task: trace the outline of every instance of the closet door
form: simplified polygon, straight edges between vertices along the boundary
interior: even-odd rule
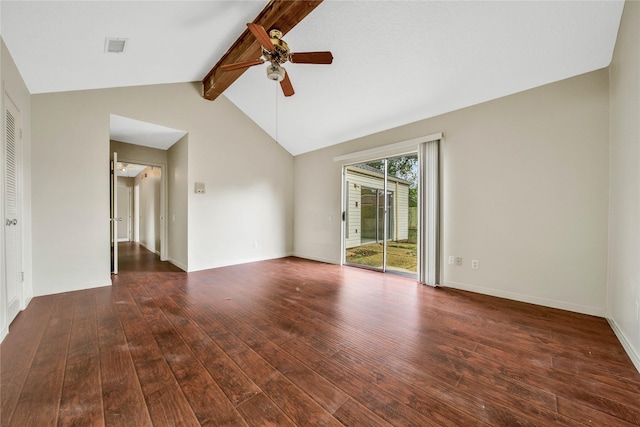
[[[21,234],[22,227],[20,215],[20,176],[19,172],[20,158],[19,142],[21,136],[19,111],[9,97],[5,96],[3,148],[4,172],[4,222],[5,287],[7,324],[11,323],[20,310],[22,303],[21,274]]]

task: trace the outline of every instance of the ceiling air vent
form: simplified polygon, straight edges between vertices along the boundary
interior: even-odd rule
[[[125,51],[128,39],[124,38],[113,38],[107,37],[105,40],[105,53],[122,53]]]

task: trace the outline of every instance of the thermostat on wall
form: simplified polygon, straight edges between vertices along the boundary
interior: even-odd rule
[[[206,193],[205,192],[205,184],[200,182],[196,182],[195,185],[195,193],[200,194]]]

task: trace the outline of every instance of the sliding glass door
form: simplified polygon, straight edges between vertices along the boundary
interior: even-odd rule
[[[417,153],[346,166],[344,171],[345,185],[345,263],[385,271],[391,271],[411,275],[417,275],[418,197],[418,158]]]

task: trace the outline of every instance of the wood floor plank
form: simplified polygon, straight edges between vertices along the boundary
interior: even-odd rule
[[[587,376],[597,382],[601,382],[609,385],[623,389],[635,394],[640,394],[640,378],[637,373],[632,370],[631,366],[622,366],[618,365],[604,364],[599,361],[590,360],[586,363],[579,360],[572,360],[561,358],[553,358],[553,368],[571,373],[576,375]]]
[[[233,361],[200,327],[194,320],[189,318],[186,312],[170,298],[153,298],[157,305],[161,307],[174,327],[180,334],[182,338],[205,368],[220,387],[230,401],[236,406],[246,401],[260,392],[259,387],[255,385]],[[154,295],[154,290],[159,290],[157,286],[150,285],[149,289],[150,295]]]
[[[166,327],[149,323],[138,310],[136,304],[126,288],[114,289],[114,293],[118,299],[117,311],[123,325],[132,359],[136,369],[137,377],[147,404],[149,414],[154,425],[177,425],[194,426],[198,425],[198,421],[177,380],[157,340],[157,335],[164,332],[171,333]]]
[[[112,277],[112,286],[37,298],[13,322],[10,334],[0,346],[0,425],[92,425],[103,426],[199,425],[286,425],[457,426],[582,425],[615,426],[640,425],[640,373],[636,370],[605,319],[446,288],[425,287],[408,278],[294,258],[275,259],[186,274],[133,242],[120,244],[121,273]]]
[[[307,364],[319,373],[337,385],[354,399],[383,419],[394,425],[413,426],[430,426],[441,425],[427,414],[418,412],[406,405],[387,390],[377,387],[375,383],[368,379],[361,378],[349,369],[318,354],[312,349],[297,340],[291,340],[282,345],[286,350],[298,358],[307,360]],[[459,418],[466,418],[462,414]]]
[[[640,396],[603,384],[597,384],[598,388],[594,390],[594,383],[577,375],[569,375],[563,371],[540,367],[533,371],[520,367],[516,360],[508,360],[501,363],[470,352],[460,352],[460,357],[470,363],[515,379],[529,385],[543,389],[553,393],[558,397],[563,396],[611,415],[631,422],[640,424]],[[609,395],[614,395],[616,399],[621,398],[622,402],[609,397]]]
[[[254,426],[275,427],[281,427],[295,426],[295,424],[272,402],[261,392],[241,404],[238,408],[248,425]]]
[[[16,406],[35,354],[52,312],[57,296],[48,296],[35,299],[25,311],[19,314],[10,327],[10,332],[0,346],[0,426],[8,425]]]
[[[184,342],[179,334],[167,319],[165,314],[156,305],[146,292],[139,287],[131,287],[139,292],[135,299],[138,303],[138,307],[146,322],[175,378],[175,382],[184,395],[178,399],[174,397],[170,400],[183,402],[184,407],[177,409],[177,419],[186,424],[184,414],[192,409],[195,416],[200,425],[233,426],[241,426],[246,424],[231,402]]]
[[[93,290],[78,292],[71,332],[58,419],[58,425],[71,426],[104,426],[104,414],[100,376],[100,366],[95,299],[95,294]]]
[[[370,377],[375,384],[397,397],[401,397],[411,407],[428,413],[430,418],[436,419],[441,425],[466,425],[477,419],[489,425],[534,425],[523,413],[515,408],[507,408],[505,404],[499,400],[482,398],[486,391],[484,387],[480,388],[476,393],[471,394],[457,391],[455,386],[432,378],[407,375],[403,372],[390,373],[385,368],[377,369],[362,362],[354,364],[353,355],[341,354],[333,358],[336,362],[349,366],[363,378]]]
[[[130,348],[118,317],[116,308],[111,304],[97,304],[98,339],[100,354],[100,361],[102,392],[102,398],[104,406],[104,416],[105,424],[109,426],[151,426],[152,424],[150,416],[129,349]]]
[[[334,414],[334,415],[340,422],[346,426],[360,426],[364,425],[372,427],[391,427],[392,425],[376,415],[371,411],[351,398],[341,406]]]
[[[298,387],[264,359],[233,333],[225,334],[222,338],[219,334],[219,329],[231,330],[231,325],[223,325],[211,318],[205,319],[206,315],[201,312],[196,314],[199,323],[207,325],[206,330],[212,332],[212,338],[225,350],[252,381],[257,384],[269,399],[284,413],[298,425],[340,425],[335,419],[306,393],[302,393]]]
[[[33,426],[52,426],[57,424],[61,396],[73,313],[77,294],[68,293],[56,299],[55,306],[47,322],[47,326],[40,342],[27,376],[14,412],[8,425]]]
[[[631,423],[588,406],[572,400],[559,396],[558,399],[558,412],[582,423],[586,425],[619,427],[638,425],[637,423]]]
[[[252,327],[240,318],[219,312],[219,316],[231,325],[230,330],[271,365],[285,375],[295,384],[304,390],[309,390],[308,394],[331,414],[348,399],[347,395],[328,381],[306,366],[300,361],[290,356],[272,341],[262,335],[260,330]],[[224,301],[223,304],[230,305],[233,312],[238,313],[239,309],[233,301]],[[215,304],[214,300],[210,304]]]

